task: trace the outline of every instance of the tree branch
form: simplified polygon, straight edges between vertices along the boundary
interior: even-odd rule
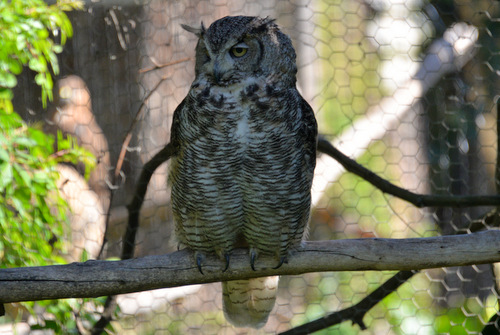
[[[137,182],[136,192],[134,192],[134,196],[131,202],[127,207],[129,214],[129,218],[127,228],[123,240],[122,259],[128,259],[132,258],[134,253],[136,232],[139,226],[139,217],[140,211],[149,182],[154,172],[158,167],[169,159],[174,153],[174,149],[173,145],[169,143],[149,161],[144,166]]]
[[[225,266],[224,262],[209,254],[203,266],[204,275],[199,273],[192,252],[184,250],[165,255],[118,261],[90,261],[65,265],[4,269],[0,269],[0,303],[50,299],[94,297],[121,294],[161,288],[274,275],[294,275],[311,272],[375,270],[409,270],[500,262],[500,230],[491,230],[467,235],[404,239],[358,239],[306,242],[303,249],[294,253],[289,262],[278,269],[273,269],[277,260],[262,257],[257,263],[258,271],[252,271],[248,258],[248,249],[236,249],[232,255],[230,268],[225,272],[221,272]]]
[[[417,194],[397,186],[380,177],[370,170],[364,167],[341,152],[325,139],[320,138],[318,142],[318,151],[325,153],[340,163],[346,170],[359,176],[383,192],[390,194],[407,201],[420,208],[425,207],[460,207],[483,206],[500,206],[500,195],[483,195],[461,196],[453,195],[449,196],[437,195],[427,195]]]
[[[311,334],[312,332],[324,329],[347,320],[351,320],[354,324],[358,324],[362,330],[367,329],[362,320],[365,314],[379,302],[384,298],[396,290],[400,285],[404,283],[414,275],[417,271],[400,271],[371,293],[358,303],[350,307],[302,325],[281,333],[281,335],[292,335]]]

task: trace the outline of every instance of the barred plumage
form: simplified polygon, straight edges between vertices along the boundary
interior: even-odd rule
[[[172,189],[172,202],[178,242],[195,251],[198,264],[202,263],[204,254],[216,252],[224,261],[228,259],[232,250],[238,247],[248,247],[252,267],[260,254],[276,256],[278,266],[285,260],[289,253],[300,246],[309,217],[310,207],[310,191],[315,163],[317,127],[313,111],[296,89],[296,76],[295,53],[290,40],[270,19],[240,16],[222,18],[206,29],[185,28],[199,36],[196,55],[196,76],[188,95],[175,111],[170,140],[178,151],[172,160],[169,179]],[[274,303],[278,277],[271,279],[259,278],[254,280],[223,283],[223,300],[226,317],[237,326],[261,327],[265,323]]]

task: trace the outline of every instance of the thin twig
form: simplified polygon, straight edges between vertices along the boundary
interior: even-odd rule
[[[315,331],[322,330],[350,319],[354,324],[358,324],[361,329],[365,330],[366,327],[363,321],[365,314],[383,299],[393,292],[397,290],[398,287],[412,277],[418,271],[400,271],[388,280],[358,303],[350,307],[302,325],[281,333],[281,335],[289,335],[310,334]]]
[[[359,176],[373,185],[383,192],[390,194],[409,202],[419,208],[426,207],[462,207],[485,206],[500,206],[500,195],[483,195],[461,196],[427,195],[417,194],[397,186],[380,177],[370,170],[364,167],[341,152],[337,149],[329,142],[325,138],[320,138],[318,142],[318,151],[325,153],[339,162],[346,170]]]
[[[159,64],[153,59],[150,60],[153,62],[154,66],[142,69],[141,69],[138,71],[140,74],[145,73],[156,70],[166,67],[178,64],[184,62],[188,61],[192,58],[189,57],[188,57],[170,62],[163,64]]]
[[[116,179],[119,177],[120,173],[128,147],[132,138],[133,131],[140,119],[145,106],[147,102],[152,95],[167,78],[166,76],[161,78],[161,79],[146,96],[140,105],[135,117],[130,126],[124,139],[116,166],[113,177]]]
[[[110,322],[117,307],[116,296],[108,296],[104,305],[104,310],[101,316],[101,317],[95,324],[91,331],[91,335],[101,335],[104,331],[104,330]]]

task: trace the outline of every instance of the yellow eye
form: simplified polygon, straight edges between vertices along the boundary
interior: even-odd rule
[[[245,45],[247,44],[241,43],[235,46],[230,49],[231,56],[238,58],[242,57],[246,54],[248,50],[248,46]]]

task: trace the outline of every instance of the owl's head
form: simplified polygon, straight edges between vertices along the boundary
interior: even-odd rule
[[[246,16],[228,16],[213,22],[207,30],[203,25],[198,29],[183,25],[183,28],[197,35],[199,39],[196,49],[196,77],[203,76],[217,85],[225,86],[240,82],[249,77],[264,77],[270,82],[288,86],[295,85],[297,68],[295,60],[296,56],[291,41],[288,36],[281,32],[272,19]]]

